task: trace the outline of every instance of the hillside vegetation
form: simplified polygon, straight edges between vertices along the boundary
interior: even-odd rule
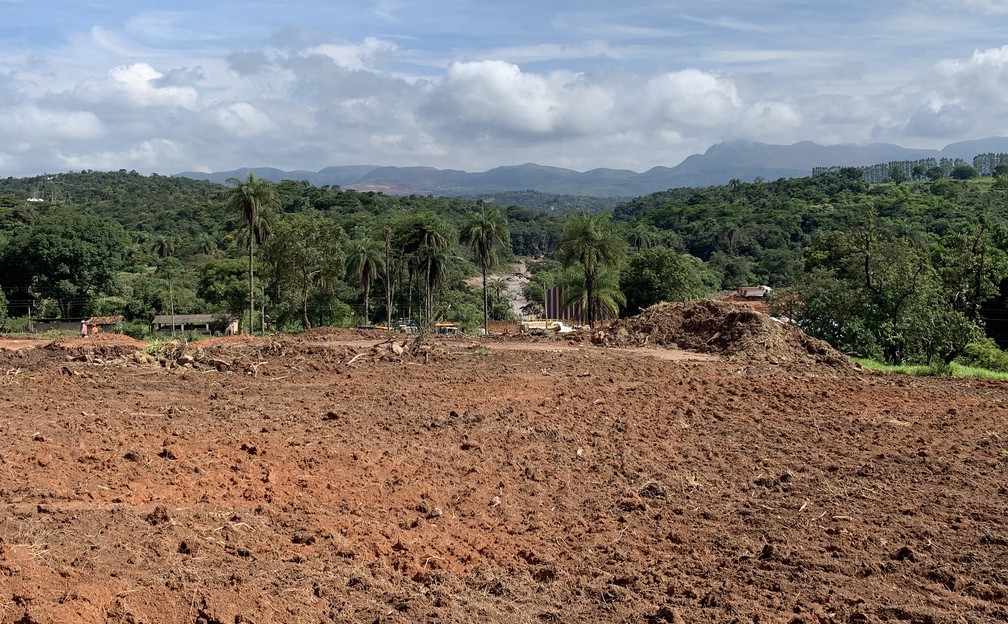
[[[530,312],[540,312],[544,290],[563,285],[568,300],[626,316],[659,302],[696,298],[744,285],[765,284],[774,287],[774,308],[810,333],[847,352],[889,361],[945,362],[965,356],[967,345],[985,344],[985,337],[1003,338],[1008,177],[994,159],[987,177],[931,171],[917,181],[895,175],[882,184],[864,181],[877,168],[824,170],[810,177],[658,192],[620,203],[609,212],[603,203],[585,201],[582,210],[557,210],[547,202],[538,211],[507,204],[514,194],[478,199],[385,195],[287,180],[270,186],[272,199],[252,229],[239,211],[226,209],[236,185],[128,172],[79,172],[0,181],[0,276],[9,328],[17,328],[30,309],[33,317],[79,318],[96,314],[125,315],[132,333],[142,334],[155,314],[223,311],[247,322],[250,295],[276,329],[355,324],[402,317],[426,323],[451,319],[473,330],[483,322],[483,291],[465,280],[479,274],[480,254],[465,234],[474,216],[498,208],[506,233],[492,255],[491,272],[515,256],[531,258]],[[486,304],[490,318],[506,318],[511,308],[508,290],[489,280]],[[613,249],[610,255],[588,256],[571,251],[586,244],[592,249]],[[252,255],[255,279],[250,293],[248,256]]]

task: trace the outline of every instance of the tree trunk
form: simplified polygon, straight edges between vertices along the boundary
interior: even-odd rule
[[[392,307],[394,295],[392,279],[392,275],[393,271],[390,263],[391,243],[391,229],[386,227],[383,232],[384,233],[385,253],[385,285],[386,305],[387,327],[391,329],[392,315]]]
[[[482,282],[483,288],[484,310],[484,335],[489,335],[488,324],[488,298],[487,275],[486,265],[482,266]]]
[[[250,314],[249,333],[254,335],[254,319],[255,315],[254,298],[254,271],[253,267],[254,253],[254,243],[252,238],[253,234],[250,233],[249,250],[249,310]]]
[[[364,314],[365,324],[370,324],[369,307],[370,280],[364,280]]]
[[[311,329],[311,325],[308,313],[308,306],[309,292],[307,280],[305,280],[302,285],[301,295],[302,309],[302,317],[303,329],[306,330]]]

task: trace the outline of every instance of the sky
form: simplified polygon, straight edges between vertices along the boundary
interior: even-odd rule
[[[584,171],[599,167],[639,171],[674,164],[723,140],[750,140],[778,144],[811,141],[823,144],[895,143],[906,147],[939,148],[956,141],[1008,134],[1008,0],[853,0],[849,2],[736,0],[607,2],[599,0],[449,0],[297,1],[0,0],[0,177],[71,171],[124,169],[163,174],[259,167],[314,171],[334,165],[424,166],[475,171],[529,162]]]

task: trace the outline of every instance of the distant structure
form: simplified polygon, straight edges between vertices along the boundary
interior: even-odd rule
[[[227,315],[217,314],[171,314],[155,316],[151,322],[152,328],[155,332],[164,333],[194,331],[208,333],[223,332],[232,320]]]
[[[576,326],[588,324],[588,319],[587,311],[578,301],[564,308],[563,304],[566,289],[562,286],[551,287],[545,290],[545,318],[550,319],[561,320]],[[610,319],[614,317],[604,306],[598,305],[595,311],[596,324]]]
[[[758,286],[748,286],[740,287],[736,290],[737,295],[748,301],[761,301],[766,299],[772,291],[772,288],[764,285],[760,285]]]

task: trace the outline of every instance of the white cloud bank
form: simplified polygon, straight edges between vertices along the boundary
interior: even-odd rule
[[[530,162],[584,169],[607,167],[643,170],[656,165],[671,166],[721,140],[739,138],[778,143],[813,140],[825,143],[881,141],[936,146],[957,140],[1001,134],[1008,125],[1008,45],[975,50],[972,55],[940,60],[925,70],[910,72],[869,93],[818,81],[814,90],[762,79],[767,67],[734,66],[720,71],[693,65],[646,72],[611,66],[580,71],[519,64],[512,59],[486,58],[431,60],[403,42],[369,36],[358,41],[303,41],[291,35],[284,43],[252,50],[230,50],[207,56],[158,54],[89,71],[70,82],[55,58],[39,64],[28,57],[0,64],[0,71],[10,70],[0,92],[0,175],[24,175],[72,169],[132,169],[158,173],[264,165],[315,170],[334,164],[426,165],[475,171],[503,164]],[[102,29],[92,29],[103,62],[120,54],[138,57],[138,50],[118,41],[112,54],[110,38]],[[64,52],[66,64],[76,73],[85,71],[76,61],[86,50],[75,48]],[[1006,3],[991,0],[970,3],[993,14],[1003,10]],[[616,48],[594,40],[582,48],[597,56]],[[798,55],[787,55],[791,71]],[[554,52],[561,57],[569,52],[561,46]]]

